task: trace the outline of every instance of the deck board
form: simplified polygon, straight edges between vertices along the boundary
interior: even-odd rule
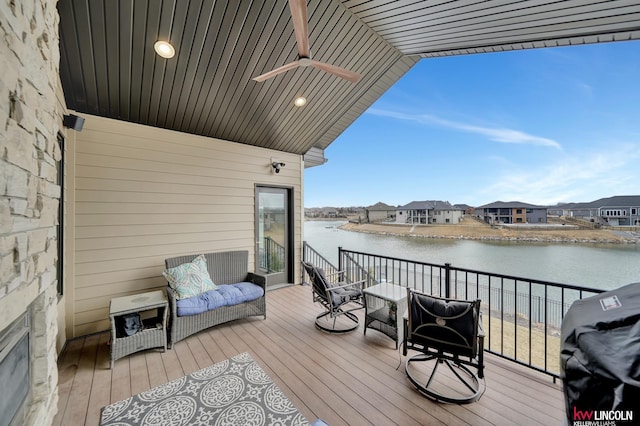
[[[158,386],[163,384],[168,381],[166,373],[162,361],[162,357],[158,352],[154,351],[146,351],[145,355],[146,359],[147,369],[149,376],[149,380],[150,388]]]
[[[111,393],[111,403],[127,398],[133,394],[131,391],[131,375],[129,366],[130,364],[130,357],[125,357],[116,361],[112,370]]]
[[[167,377],[168,381],[176,379],[190,373],[183,370],[175,350],[171,349],[161,353],[161,357]]]
[[[378,332],[370,330],[364,336],[362,329],[343,335],[333,335],[317,330],[314,325],[315,315],[322,310],[312,302],[310,288],[295,286],[272,291],[267,294],[267,319],[257,318],[238,320],[206,330],[177,343],[168,351],[149,350],[117,360],[113,370],[109,369],[108,332],[69,341],[59,361],[59,411],[53,424],[97,424],[101,407],[244,352],[248,351],[308,419],[322,418],[332,425],[384,425],[389,424],[412,425],[465,425],[562,424],[564,404],[560,386],[549,377],[487,353],[485,370],[487,390],[478,402],[465,405],[440,404],[424,398],[410,384],[404,371],[404,361],[392,340]]]
[[[85,339],[76,339],[67,343],[64,355],[58,362],[58,391],[59,395],[58,404],[58,414],[54,420],[53,426],[58,426],[62,425],[62,421],[67,410],[66,410],[74,380],[80,360],[81,352]]]
[[[77,372],[75,375],[69,396],[69,401],[62,425],[81,424],[86,419],[86,407],[88,406],[93,383],[93,372],[98,352],[100,337],[99,335],[92,335],[85,339],[78,365]]]
[[[151,388],[150,384],[149,373],[147,369],[146,358],[144,353],[137,353],[130,356],[131,384],[131,394],[137,394]]]
[[[108,366],[110,362],[110,355],[108,351],[99,349],[104,347],[108,344],[110,337],[110,333],[102,333],[100,340],[98,341],[97,354],[93,368],[92,386],[91,387],[87,410],[86,424],[98,424],[100,419],[100,411],[101,407],[110,404],[111,380],[112,377],[111,370],[107,368],[100,368],[100,366]]]

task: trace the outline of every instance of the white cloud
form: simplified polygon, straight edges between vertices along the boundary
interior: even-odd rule
[[[593,86],[590,85],[581,81],[577,81],[575,82],[576,88],[578,93],[582,95],[584,98],[591,99],[594,97],[594,90]]]
[[[476,126],[443,119],[432,115],[424,114],[411,114],[374,108],[367,110],[368,114],[392,118],[400,120],[411,121],[427,125],[435,125],[461,131],[483,135],[490,140],[502,143],[523,144],[551,147],[561,149],[561,145],[552,139],[531,135],[521,131],[507,128],[496,128]]]
[[[497,176],[494,184],[484,188],[478,195],[480,204],[500,199],[507,201],[521,201],[534,204],[551,205],[559,202],[580,201],[589,201],[615,194],[624,194],[633,188],[634,170],[639,155],[638,146],[629,145],[610,149],[605,152],[586,153],[581,155],[565,156],[544,167],[539,167],[529,164],[518,170],[511,168]]]

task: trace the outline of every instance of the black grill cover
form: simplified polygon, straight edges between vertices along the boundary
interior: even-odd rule
[[[636,416],[640,417],[640,337],[640,283],[635,283],[574,302],[568,311],[563,321],[561,331],[561,371],[567,416],[570,425],[574,421],[574,411],[635,410],[633,424],[637,422]]]

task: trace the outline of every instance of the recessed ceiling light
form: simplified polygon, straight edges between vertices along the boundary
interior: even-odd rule
[[[164,58],[172,58],[175,54],[175,50],[173,46],[169,43],[165,41],[157,41],[154,45],[154,49],[158,55]]]
[[[294,101],[294,105],[298,107],[300,107],[304,106],[307,102],[306,98],[305,98],[301,96],[299,97],[297,97]]]

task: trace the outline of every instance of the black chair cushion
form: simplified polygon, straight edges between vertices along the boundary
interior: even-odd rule
[[[476,314],[474,308],[474,302],[444,300],[439,298],[414,293],[413,302],[411,306],[411,329],[413,341],[428,347],[454,354],[469,356],[475,356],[474,339],[477,328]]]
[[[332,285],[327,278],[323,269],[304,262],[302,263],[311,279],[314,292],[317,296],[329,303],[334,307],[338,307],[347,302],[359,300],[362,296],[362,292],[357,286],[353,286],[342,288],[335,288],[329,292],[331,298],[330,302],[327,298],[327,289],[331,289],[337,286],[342,286],[347,283],[341,282]]]
[[[316,270],[319,277],[324,283],[327,287],[330,287],[331,286],[326,276],[324,269],[319,267],[316,267],[315,270]]]
[[[331,294],[332,302],[334,306],[339,306],[350,301],[354,300],[358,300],[361,296],[361,292],[357,289],[344,288],[340,288],[331,291],[330,294]]]
[[[312,287],[315,294],[323,300],[328,301],[326,295],[326,291],[327,281],[323,270],[303,261],[302,263],[305,269],[311,280]]]

